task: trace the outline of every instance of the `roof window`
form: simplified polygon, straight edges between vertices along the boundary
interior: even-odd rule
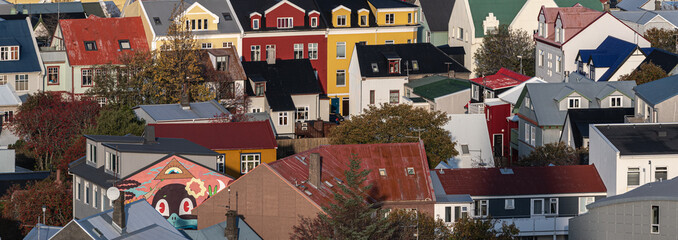
[[[376,72],[380,72],[379,71],[377,63],[371,63],[371,65],[373,72],[378,73]]]
[[[96,51],[97,49],[96,42],[94,41],[84,41],[85,49],[88,51]]]
[[[223,16],[225,20],[229,21],[232,20],[232,17],[230,13],[222,13]]]
[[[121,50],[127,50],[131,49],[131,46],[129,40],[119,40],[120,51]]]
[[[418,71],[419,69],[418,60],[411,60],[412,64],[412,70],[414,71]]]
[[[408,175],[414,175],[415,173],[414,168],[412,167],[408,167],[406,170]]]
[[[160,25],[162,24],[160,18],[158,17],[153,17],[153,18],[155,25]]]
[[[379,171],[379,175],[383,177],[387,176],[386,169],[384,168],[380,168]]]

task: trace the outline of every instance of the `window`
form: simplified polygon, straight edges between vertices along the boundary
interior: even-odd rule
[[[506,210],[515,209],[515,203],[514,199],[505,199],[505,208]]]
[[[260,55],[261,57],[260,50],[260,46],[258,45],[254,45],[252,46],[251,47],[251,61],[260,61]]]
[[[81,73],[82,85],[83,86],[92,86],[93,84],[93,70],[91,69],[82,69]]]
[[[253,19],[252,22],[252,27],[255,31],[256,30],[260,28],[259,19]]]
[[[119,159],[117,155],[113,153],[107,152],[106,153],[106,170],[110,173],[120,174],[119,173]]]
[[[19,46],[4,46],[0,47],[0,61],[8,61],[19,60]]]
[[[543,32],[544,32],[543,29],[545,25],[545,23],[543,22],[539,22],[538,27],[538,34],[540,37],[544,37]]]
[[[308,55],[309,59],[314,60],[318,59],[318,43],[309,43],[308,46]]]
[[[203,19],[203,30],[207,30],[208,28],[208,23],[207,19]]]
[[[539,54],[538,65],[539,67],[543,67],[544,65],[544,54],[543,50],[539,50]]]
[[[651,233],[656,234],[660,233],[659,232],[659,206],[651,206]]]
[[[161,25],[162,23],[159,17],[153,17],[153,18],[155,25]]]
[[[228,66],[228,60],[229,60],[228,56],[217,56],[216,59],[216,69],[219,71],[226,71]]]
[[[293,18],[291,17],[285,17],[281,18],[277,18],[277,28],[282,29],[292,28],[293,26]]]
[[[3,117],[5,122],[11,122],[13,119],[13,111],[8,111],[4,112],[4,117]],[[0,113],[2,113],[1,111]]]
[[[399,103],[399,90],[390,90],[389,97],[389,103],[391,104],[395,104]]]
[[[96,51],[97,49],[96,42],[94,41],[86,41],[84,42],[85,48],[88,51]]]
[[[106,105],[107,99],[108,98],[102,97],[97,97],[96,100],[99,106],[102,107]]]
[[[263,96],[263,95],[265,92],[265,83],[255,83],[255,95],[258,96]]]
[[[369,98],[370,96],[369,100],[370,104],[375,104],[375,90],[370,90],[370,94]]]
[[[596,80],[595,72],[595,68],[594,66],[590,66],[590,73],[589,78],[593,80]]]
[[[202,19],[198,19],[197,22],[197,29],[201,29],[202,25]]]
[[[98,203],[100,198],[99,197],[99,192],[97,186],[93,186],[93,191],[94,195],[93,202],[93,207],[96,208],[98,207]]]
[[[478,99],[479,97],[479,86],[474,84],[471,84],[471,98],[475,100],[480,100]]]
[[[26,91],[29,89],[28,84],[28,75],[26,74],[17,74],[19,75],[15,75],[15,90],[18,91]]]
[[[77,187],[76,188],[76,195],[78,200],[82,200],[82,194],[83,192],[81,180],[78,178],[76,182]]]
[[[400,73],[400,61],[398,60],[390,60],[389,63],[389,73],[393,74],[397,74]]]
[[[556,56],[556,72],[559,73],[562,71],[562,60],[561,56]]]
[[[407,175],[414,175],[415,173],[414,169],[413,167],[410,167],[406,168],[406,171]]]
[[[88,156],[88,161],[89,161],[96,164],[97,160],[96,155],[96,145],[91,144],[87,144],[88,152],[90,154],[86,155]]]
[[[456,222],[460,219],[468,217],[468,208],[464,206],[455,206],[455,212],[454,221]]]
[[[232,48],[233,44],[233,42],[223,42],[222,47],[225,48]]]
[[[525,143],[526,141],[529,145],[530,127],[527,122],[526,124],[525,122],[525,126],[524,128],[525,132],[524,137]]]
[[[297,59],[302,59],[304,56],[304,45],[302,44],[294,44],[294,58]]]
[[[544,199],[533,199],[531,200],[532,206],[531,211],[531,215],[543,215],[544,213]]]
[[[580,98],[576,97],[578,98],[568,98],[568,107],[569,109],[576,108],[580,108]]]
[[[317,17],[312,17],[310,23],[311,27],[315,27],[313,28],[317,27],[318,23]]]
[[[408,13],[407,20],[408,18],[408,23],[410,23],[411,24],[413,20],[412,15],[412,13]]]
[[[413,60],[411,61],[412,65],[412,70],[414,71],[418,71],[419,69],[418,60]]]
[[[375,73],[379,72],[379,69],[377,63],[371,63],[371,67],[373,72]]]
[[[616,96],[614,97],[610,97],[610,107],[622,107],[622,97],[620,96]]]
[[[346,15],[338,15],[337,18],[337,26],[346,26]]]
[[[296,120],[299,121],[305,121],[309,119],[309,107],[307,106],[303,106],[305,107],[297,107],[296,110]]]
[[[476,200],[474,206],[475,204],[475,216],[480,217],[487,217],[488,215],[488,200]]]
[[[241,173],[244,174],[250,171],[256,167],[260,164],[260,154],[256,153],[257,154],[241,154]]]
[[[388,24],[394,24],[394,14],[392,13],[390,14],[385,14],[385,23]]]
[[[387,40],[386,39],[385,44],[394,44],[394,40]]]
[[[560,36],[561,29],[557,27],[555,29],[555,41],[558,42],[562,42],[561,37],[560,39],[561,35]]]
[[[531,133],[530,138],[530,143],[532,146],[536,146],[536,127],[534,126],[530,126]]]
[[[468,144],[462,144],[461,146],[462,150],[462,154],[468,154],[470,153],[469,146]]]
[[[525,97],[525,103],[524,101],[525,105],[523,105],[527,108],[528,108],[532,109],[531,108],[530,98],[529,97]]]
[[[197,20],[193,19],[189,21],[191,22],[190,25],[192,30],[195,30],[196,28],[196,21]]]
[[[595,201],[595,197],[579,197],[579,213],[582,214],[587,212],[587,208],[586,207],[587,205],[592,203]]]
[[[57,66],[53,66],[55,67],[47,67],[48,77],[48,84],[59,84],[59,67]]]
[[[464,40],[464,29],[460,27],[458,29],[458,34],[457,38],[460,40]]]
[[[558,198],[550,198],[549,201],[549,208],[545,210],[547,214],[558,214]]]
[[[445,216],[444,220],[447,224],[448,223],[452,221],[452,207],[445,207]]]
[[[336,85],[339,86],[345,86],[346,82],[345,83],[346,78],[345,74],[345,70],[337,70],[336,73]]]
[[[342,59],[346,57],[346,43],[344,42],[337,42],[336,45],[336,56],[338,59]]]
[[[365,26],[368,25],[368,15],[361,15],[360,18],[360,24],[361,26]]]
[[[7,75],[0,75],[0,85],[3,85],[7,83]]]
[[[202,43],[201,46],[202,49],[211,49],[212,47],[212,43]]]
[[[230,13],[222,13],[222,17],[223,16],[225,20],[230,21],[228,20],[232,20],[232,17]]]
[[[640,172],[639,168],[628,168],[627,177],[627,185],[630,186],[638,186],[640,183]]]
[[[89,204],[91,202],[90,195],[90,187],[88,183],[86,181],[85,183],[85,204]]]
[[[127,50],[131,49],[131,46],[129,40],[119,40],[119,46],[121,50]]]
[[[655,181],[660,181],[667,180],[668,173],[667,168],[668,167],[656,167],[655,174]]]
[[[266,60],[268,61],[276,58],[276,45],[266,45]]]
[[[280,112],[278,113],[279,121],[279,125],[284,126],[288,125],[288,113],[286,112]]]
[[[217,157],[216,169],[218,172],[225,173],[225,156],[226,155],[222,154],[218,156]]]

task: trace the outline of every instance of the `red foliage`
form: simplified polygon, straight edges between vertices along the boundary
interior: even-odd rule
[[[63,226],[69,222],[72,218],[72,195],[71,182],[67,181],[61,184],[56,184],[51,177],[38,182],[27,184],[23,189],[16,185],[9,189],[7,193],[0,199],[4,204],[1,217],[18,221],[23,235],[27,234],[37,222],[38,218],[43,216],[42,205],[46,206],[46,210],[45,214],[46,218],[45,224],[55,226]]]
[[[57,166],[57,168],[62,170],[63,172],[67,172],[70,163],[86,155],[86,137],[82,136],[74,140],[73,140],[71,144],[65,151]]]

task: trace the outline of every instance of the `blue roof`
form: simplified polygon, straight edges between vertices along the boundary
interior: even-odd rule
[[[616,6],[620,9],[625,11],[629,11],[640,10],[643,5],[649,1],[646,0],[626,0],[618,2]]]
[[[140,108],[148,114],[153,120],[158,121],[187,120],[194,119],[210,119],[223,114],[230,115],[229,111],[212,99],[211,101],[201,102],[194,102],[190,103],[190,109],[183,109],[180,104],[167,104],[145,105],[136,106],[135,109]]]
[[[34,42],[35,41],[31,35],[31,29],[26,20],[6,20],[0,22],[0,46],[14,46],[19,45],[19,60],[13,61],[0,61],[0,73],[31,72],[37,72],[41,71],[41,68]]]
[[[648,104],[653,106],[666,100],[677,95],[678,95],[678,75],[674,75],[665,78],[659,79],[654,81],[639,85],[635,87],[636,94],[641,98]]]
[[[229,239],[224,236],[224,231],[226,227],[227,221],[225,221],[209,227],[198,230],[179,230],[185,235],[191,239],[196,240],[225,239]],[[237,221],[236,226],[238,230],[238,240],[261,240],[262,238],[254,232],[248,224],[239,216]]]
[[[598,81],[608,81],[609,79],[626,60],[638,47],[636,44],[624,41],[614,37],[609,36],[594,50],[579,50],[579,56],[582,61],[591,63],[596,67],[605,67],[609,68],[599,79]]]

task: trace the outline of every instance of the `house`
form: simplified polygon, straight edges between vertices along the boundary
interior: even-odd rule
[[[664,70],[669,76],[674,75],[678,73],[678,54],[675,54],[662,49],[655,48],[651,48],[646,51],[646,56],[645,60],[640,65],[647,63],[652,63],[658,66]]]
[[[216,171],[218,155],[219,154],[204,147],[184,139],[168,138],[155,138],[152,127],[148,127],[144,137],[130,135],[117,136],[85,135],[87,155],[69,164],[69,172],[73,177],[74,198],[73,203],[73,217],[82,218],[111,208],[110,201],[106,201],[107,197],[105,193],[107,189],[115,184],[118,179],[123,179],[155,162],[169,154],[179,154],[183,158],[187,159]]]
[[[678,121],[678,110],[673,108],[678,100],[678,86],[675,81],[678,81],[678,76],[674,75],[668,77],[649,82],[635,87],[635,98],[636,102],[635,109],[636,109],[634,122],[644,122],[659,123],[674,122]]]
[[[678,134],[678,124],[638,123],[640,124],[600,124],[590,125],[589,133],[590,137],[589,162],[598,166],[598,171],[608,190],[608,196],[619,195],[650,182],[661,181],[671,179],[677,176],[675,159],[678,152],[677,146]]]
[[[144,120],[147,124],[160,123],[205,123],[212,122],[219,118],[231,116],[228,110],[214,100],[203,102],[184,103],[174,104],[164,104],[140,105],[133,108],[134,111],[137,118]]]
[[[212,196],[224,190],[235,179],[229,176],[218,173],[214,169],[178,155],[170,154],[120,179],[115,185],[119,189],[124,192],[124,201],[128,203],[144,199],[152,206],[177,229],[197,229],[196,215],[192,213],[193,209],[199,206]],[[98,193],[95,193],[93,200],[98,201]],[[76,189],[75,194],[81,194],[82,189]],[[104,196],[102,203],[108,197]]]
[[[216,168],[217,172],[223,173],[232,176],[238,177],[248,172],[263,162],[268,163],[275,161],[276,155],[277,145],[270,121],[264,121],[239,122],[217,123],[189,123],[167,124],[149,124],[149,126],[153,126],[157,137],[176,138],[182,138],[208,148],[220,154]]]
[[[666,181],[649,183],[623,194],[602,199],[587,206],[589,212],[570,219],[569,225],[570,229],[570,239],[668,239],[678,235],[677,229],[672,223],[678,222],[678,216],[674,210],[678,205],[678,196],[675,190],[678,186],[678,179],[674,178]]]
[[[7,83],[3,85],[0,85],[0,129],[6,124],[12,122],[14,114],[18,109],[23,102],[22,100],[15,91],[12,83]]]
[[[158,50],[163,44],[163,42],[169,40],[168,32],[171,21],[180,21],[184,16],[186,22],[182,25],[190,29],[195,38],[197,47],[201,49],[224,48],[228,48],[235,47],[238,51],[238,55],[242,56],[242,36],[241,38],[242,29],[230,4],[230,1],[206,0],[191,0],[187,1],[171,0],[145,1],[128,1],[124,10],[124,17],[140,17],[143,22],[143,30],[139,30],[139,33],[145,33],[146,41],[150,50]],[[178,7],[184,12],[177,13],[174,20],[172,14],[174,9]],[[182,6],[177,6],[181,3],[185,4]]]
[[[516,86],[529,79],[530,77],[510,70],[502,67],[495,74],[471,79],[471,91],[469,108],[469,112],[474,113],[482,113],[482,104],[486,98],[487,99],[497,98],[498,95],[515,86]]]
[[[416,107],[420,107],[434,111],[441,111],[450,114],[462,114],[467,112],[463,105],[467,104],[470,85],[467,80],[449,78],[444,76],[434,76],[413,80],[404,85],[405,91],[405,95],[402,102],[406,104],[410,104]]]
[[[327,54],[320,56],[326,58],[326,72],[319,72],[327,77],[320,77],[323,88],[331,99],[331,112],[345,116],[349,115],[350,96],[350,76],[349,69],[356,45],[371,45],[417,43],[417,31],[420,19],[418,6],[404,1],[396,0],[314,0],[319,7],[320,15],[325,19],[327,31],[326,45],[321,48]]]
[[[480,218],[486,218],[490,216],[498,221],[495,226],[498,230],[502,224],[514,224],[520,230],[518,237],[523,238],[540,239],[544,237],[556,239],[567,239],[568,231],[568,220],[575,216],[586,212],[586,205],[606,197],[606,189],[594,165],[573,165],[571,166],[521,167],[513,168],[468,168],[431,170],[431,177],[436,196],[435,217],[454,227],[454,223],[463,217]]]
[[[333,194],[340,189],[339,185],[345,184],[344,171],[349,169],[347,162],[352,155],[360,159],[363,169],[371,169],[364,183],[373,185],[370,196],[387,209],[412,209],[425,214],[432,214],[435,200],[430,178],[428,164],[423,143],[413,143],[370,144],[352,145],[326,145],[281,159],[269,164],[263,163],[228,186],[231,191],[223,191],[213,196],[199,207],[192,211],[198,215],[198,229],[213,225],[224,220],[227,209],[234,209],[246,219],[250,227],[264,239],[287,239],[292,232],[292,227],[300,222],[300,217],[314,218],[319,213],[324,212],[323,208],[334,202]]]
[[[448,24],[449,24],[453,8],[455,4],[455,0],[419,0],[414,3],[421,7],[420,22],[421,26],[418,35],[418,42],[428,42],[436,46],[447,45],[449,41]],[[463,60],[458,62],[463,64]]]
[[[518,144],[519,156],[527,156],[534,148],[550,143],[559,142],[568,109],[620,108],[627,108],[635,106],[633,96],[634,81],[594,82],[589,81],[579,82],[556,83],[540,84],[526,84],[517,103],[514,107],[514,111],[519,118],[518,127]]]
[[[53,235],[50,239],[56,240],[69,239],[90,239],[94,240],[123,239],[151,239],[155,238],[166,239],[189,239],[176,229],[146,201],[140,200],[126,204],[119,200],[116,200],[115,208],[102,212],[88,216],[73,219],[60,230]]]
[[[252,240],[261,240],[262,238],[245,222],[241,216],[238,216],[236,211],[230,210],[232,211],[227,212],[227,220],[206,228],[203,228],[199,230],[180,230],[183,234],[191,239],[198,240],[211,240],[222,239],[227,240],[231,239]]]
[[[575,60],[580,49],[595,49],[606,39],[611,36],[623,41],[629,42],[641,48],[651,47],[648,40],[608,12],[599,12],[578,4],[572,7],[564,7],[556,8],[542,7],[539,13],[539,27],[533,39],[536,41],[535,70],[536,77],[542,78],[548,82],[563,82],[570,73],[579,70]]]
[[[489,135],[485,121],[485,115],[481,114],[450,114],[447,116],[451,119],[442,128],[449,131],[452,142],[456,143],[455,149],[459,154],[447,160],[446,164],[451,168],[465,168],[488,167],[493,167],[495,163],[489,139]]]
[[[564,143],[568,146],[574,148],[589,148],[589,125],[594,124],[604,124],[624,123],[626,118],[626,117],[634,115],[634,108],[607,108],[585,109],[568,109],[566,115],[562,133],[560,137],[559,141]]]
[[[636,10],[634,11],[612,11],[611,14],[622,21],[637,32],[645,34],[647,30],[654,28],[662,29],[671,31],[678,28],[678,12],[674,11],[662,11],[640,10]],[[627,1],[628,3],[632,2],[635,0]]]
[[[625,11],[654,10],[654,11],[669,10],[675,10],[675,6],[672,1],[659,1],[637,0],[629,0],[627,1],[621,1],[616,5],[620,10]]]
[[[23,98],[28,94],[32,94],[45,89],[41,78],[45,74],[45,70],[41,63],[41,58],[35,37],[33,31],[31,22],[29,18],[17,20],[8,20],[0,21],[0,32],[4,33],[0,39],[0,85],[4,85],[10,83],[16,93]]]
[[[447,75],[451,78],[467,79],[469,71],[460,64],[452,59],[439,49],[429,43],[417,43],[415,44],[358,45],[357,45],[351,59],[351,63],[348,70],[348,77],[350,85],[349,94],[350,102],[349,113],[353,115],[360,114],[370,105],[378,106],[385,103],[396,104],[403,102],[403,97],[407,95],[404,90],[404,85],[412,80],[434,75]]]
[[[36,223],[36,224],[31,230],[24,238],[24,240],[32,240],[49,239],[55,234],[63,228],[64,227],[58,226],[48,226],[40,223]]]
[[[44,79],[46,91],[62,92],[77,96],[84,95],[95,83],[96,74],[102,74],[103,69],[97,67],[101,65],[122,65],[121,56],[132,54],[136,51],[148,51],[148,44],[143,32],[142,20],[138,17],[118,18],[102,18],[92,15],[85,19],[68,19],[60,20],[51,42],[51,50],[56,52],[50,53],[45,64],[46,72]],[[106,99],[97,99],[101,104],[105,104]]]
[[[254,62],[243,62],[243,66],[248,77],[247,92],[251,101],[248,112],[267,112],[273,120],[277,137],[295,137],[295,122],[303,122],[311,120],[329,121],[329,100],[324,94],[311,63],[309,59],[290,59],[288,60],[274,60],[275,64],[262,61]]]
[[[208,49],[203,52],[202,57],[206,71],[212,71],[216,74],[222,74],[225,78],[225,83],[221,82],[207,82],[206,84],[210,91],[215,93],[216,99],[229,106],[233,101],[237,101],[243,98],[246,93],[246,87],[245,82],[247,78],[239,57],[235,48],[219,48],[217,49]],[[236,106],[230,106],[232,109],[237,111]],[[221,84],[227,84],[226,86],[222,86]]]
[[[621,75],[629,74],[635,70],[644,60],[646,56],[639,46],[635,44],[610,36],[609,36],[595,49],[580,49],[576,57],[577,65],[577,72],[585,76],[590,79],[597,81],[618,81]]]
[[[535,20],[538,16],[539,9],[543,6],[548,7],[571,7],[578,2],[588,8],[599,11],[603,11],[603,7],[600,1],[596,0],[567,1],[563,0],[512,0],[497,2],[493,0],[456,0],[454,4],[448,26],[448,45],[453,46],[463,46],[466,53],[464,63],[466,68],[471,70],[475,68],[474,54],[480,47],[482,43],[482,39],[491,31],[498,28],[501,25],[508,25],[509,28],[518,30],[519,29],[528,33],[532,33],[538,28],[538,24]],[[474,73],[471,77],[480,77]]]

